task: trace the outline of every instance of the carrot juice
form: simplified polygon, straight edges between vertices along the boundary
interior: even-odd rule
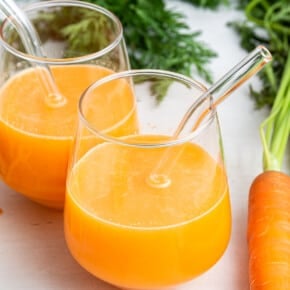
[[[231,225],[229,196],[224,167],[212,158],[206,151],[196,144],[190,143],[185,144],[168,175],[170,183],[163,187],[154,187],[150,182],[150,174],[165,152],[166,148],[142,148],[119,145],[115,143],[104,142],[89,150],[72,168],[68,176],[65,209],[65,235],[68,246],[75,259],[87,270],[99,278],[122,288],[135,289],[164,289],[190,280],[207,270],[221,257],[228,243]],[[141,135],[133,138],[140,141],[151,140],[159,137]],[[178,145],[175,149],[171,148],[170,154],[177,155]]]
[[[95,81],[111,73],[111,70],[95,65],[81,65],[53,66],[51,69],[60,92],[64,95],[67,101],[64,106],[57,108],[50,107],[44,102],[46,92],[39,78],[39,68],[30,68],[17,74],[7,81],[0,91],[0,174],[5,183],[18,192],[43,205],[56,208],[62,208],[64,202],[66,174],[73,137],[75,133],[77,116],[77,107],[79,98],[85,89]],[[130,132],[134,129],[134,117],[126,118],[126,122],[120,122],[132,109],[135,100],[124,93],[121,99],[116,99],[111,105],[111,109],[116,112],[113,116],[102,107],[102,103],[92,104],[96,113],[100,127],[104,124],[119,122],[124,130]],[[118,135],[118,128],[115,128],[114,134]]]

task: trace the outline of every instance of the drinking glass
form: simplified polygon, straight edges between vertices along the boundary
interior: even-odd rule
[[[203,85],[187,77],[171,72],[159,70],[134,70],[116,73],[97,81],[86,90],[80,99],[78,124],[67,177],[67,190],[64,214],[65,238],[71,254],[81,266],[97,277],[123,289],[166,289],[187,282],[206,271],[217,262],[224,252],[229,240],[231,228],[231,212],[227,177],[223,159],[223,151],[219,124],[217,114],[210,97],[202,102],[198,98],[206,89]],[[103,113],[111,109],[113,103],[118,103],[123,115],[122,119],[107,120],[106,124],[99,121],[98,114],[103,114],[94,104],[104,100]],[[181,134],[176,135],[176,131],[183,116],[195,101],[199,104]],[[121,127],[125,123],[129,124],[128,120],[134,121],[135,132],[119,132],[115,126]],[[132,109],[128,110],[121,107],[128,102],[132,105]]]
[[[1,58],[0,73],[0,174],[4,182],[14,190],[43,205],[59,209],[63,208],[65,192],[65,184],[68,161],[77,119],[77,105],[80,95],[90,84],[108,74],[129,69],[129,62],[123,35],[122,26],[117,17],[105,9],[96,5],[80,1],[43,1],[32,4],[24,8],[26,13],[36,28],[41,39],[45,57],[26,54],[19,36],[13,25],[13,17],[7,18],[2,22],[0,29],[0,54]],[[49,67],[53,77],[54,82],[65,101],[60,105],[54,103],[51,95],[47,90],[47,83],[49,79],[44,77],[44,67]],[[105,114],[109,114],[114,110],[118,113],[118,104],[114,103]],[[103,107],[102,103],[94,105]]]

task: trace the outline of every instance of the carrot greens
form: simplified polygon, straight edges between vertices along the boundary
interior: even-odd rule
[[[264,170],[269,170],[271,169],[280,170],[290,134],[290,9],[289,0],[282,0],[278,1],[272,0],[251,0],[253,1],[240,0],[240,4],[245,14],[245,20],[228,24],[233,27],[238,32],[241,37],[241,46],[245,49],[249,51],[258,44],[263,44],[268,47],[273,57],[272,63],[268,64],[264,70],[259,73],[261,81],[261,86],[260,90],[250,88],[250,93],[255,101],[257,108],[266,107],[271,109],[269,116],[261,125],[260,133],[264,150],[263,156],[264,162]]]
[[[182,1],[188,2],[196,6],[201,7],[212,9],[216,9],[217,8],[222,4],[226,5],[229,4],[229,0],[184,0]]]
[[[137,69],[142,68],[152,68],[169,70],[190,76],[195,72],[206,81],[211,82],[212,78],[208,65],[212,58],[216,57],[216,52],[200,39],[201,35],[201,31],[191,31],[186,23],[184,15],[166,6],[166,0],[160,0],[151,1],[143,0],[121,0],[117,1],[113,0],[84,0],[102,6],[108,9],[117,15],[124,27],[124,34],[132,67]],[[186,1],[199,6],[210,8],[216,8],[227,0],[188,0]]]
[[[265,106],[272,107],[279,88],[287,58],[290,50],[290,9],[289,0],[282,0],[278,1],[274,0],[239,0],[240,6],[243,10],[245,17],[245,19],[241,21],[236,21],[228,24],[236,30],[240,37],[241,46],[248,51],[250,51],[259,44],[265,45],[270,51],[273,56],[273,62],[267,66],[267,68],[260,72],[259,75],[262,82],[262,86],[260,90],[255,90],[251,87],[251,95],[255,101],[258,108],[264,107]]]

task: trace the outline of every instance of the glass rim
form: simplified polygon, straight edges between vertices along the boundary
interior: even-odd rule
[[[158,69],[133,69],[114,73],[104,77],[96,81],[87,88],[82,94],[79,100],[78,105],[78,113],[80,121],[84,124],[87,129],[97,136],[108,142],[126,146],[131,147],[145,148],[162,147],[167,147],[182,144],[186,142],[190,141],[201,134],[213,121],[216,116],[216,110],[215,106],[209,106],[209,111],[205,120],[194,130],[183,137],[178,137],[173,140],[162,141],[155,143],[134,143],[125,141],[122,137],[113,137],[105,133],[109,129],[99,130],[88,121],[83,111],[82,106],[84,101],[91,92],[97,87],[118,79],[126,78],[130,77],[147,76],[166,77],[183,83],[197,89],[202,93],[207,91],[207,88],[201,83],[193,79],[182,74],[170,71]],[[192,103],[199,105],[201,105],[206,99],[199,97]],[[136,136],[133,134],[129,136]]]
[[[94,10],[106,16],[113,21],[117,28],[117,34],[113,42],[112,42],[104,48],[96,52],[88,54],[82,56],[66,58],[59,58],[41,57],[32,55],[28,53],[19,51],[7,43],[3,35],[3,31],[6,24],[7,26],[8,17],[5,17],[0,26],[0,44],[8,51],[14,55],[24,60],[37,63],[54,64],[75,64],[99,58],[116,48],[123,40],[123,28],[122,24],[117,16],[113,13],[105,8],[98,5],[92,3],[75,0],[54,0],[46,1],[48,0],[28,4],[22,7],[24,11],[29,12],[38,9],[45,8],[58,7],[56,6],[65,7],[75,7],[86,8],[90,10]]]

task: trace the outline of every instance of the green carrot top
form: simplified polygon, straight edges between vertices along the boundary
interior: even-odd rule
[[[288,57],[280,84],[279,89],[277,94],[269,116],[261,125],[260,130],[261,137],[264,151],[263,154],[264,163],[263,164],[264,170],[281,170],[283,159],[289,138],[290,134],[290,52],[289,50]]]

